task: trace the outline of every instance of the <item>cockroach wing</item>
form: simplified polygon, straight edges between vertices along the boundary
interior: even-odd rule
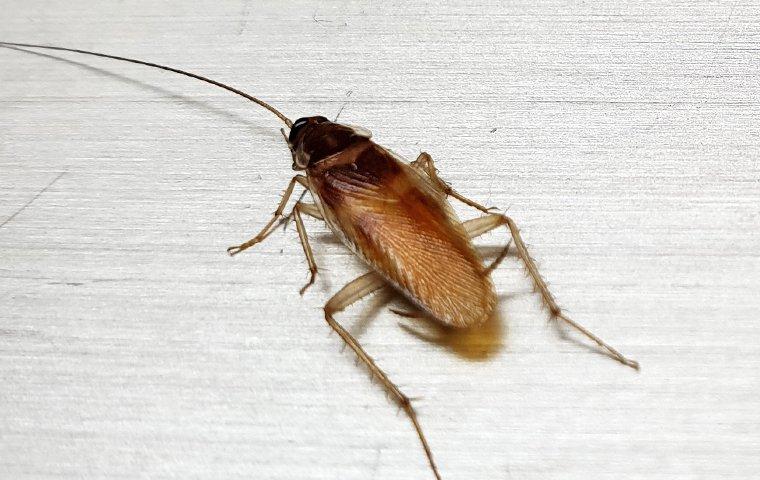
[[[344,243],[412,301],[440,321],[450,326],[465,327],[480,324],[491,316],[495,303],[495,295],[492,282],[466,233],[442,192],[436,189],[425,175],[373,142],[367,140],[358,148],[352,148],[325,160],[309,171],[310,188],[328,224]]]

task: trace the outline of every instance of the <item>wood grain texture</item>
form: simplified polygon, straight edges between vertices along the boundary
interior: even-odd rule
[[[494,273],[502,319],[487,332],[425,343],[398,326],[402,320],[381,308],[383,295],[355,307],[340,318],[415,402],[444,479],[656,479],[749,478],[760,472],[760,408],[760,256],[760,3],[743,2],[528,2],[246,2],[166,3],[4,2],[2,39],[88,48],[187,68],[257,94],[292,116],[341,113],[341,120],[371,129],[377,141],[410,160],[422,150],[432,153],[443,178],[477,201],[510,209],[559,300],[573,317],[643,364],[640,375],[556,335],[515,258]],[[293,228],[231,260],[223,251],[259,229],[293,172],[272,114],[198,82],[133,65],[72,55],[43,56],[0,48],[0,478],[98,478],[423,479],[431,476],[412,428],[323,323],[321,307],[329,296],[364,269],[317,221],[306,220],[322,275],[303,299],[296,293],[309,274]],[[481,242],[492,255],[507,236],[496,232]],[[456,207],[464,219],[476,214]]]

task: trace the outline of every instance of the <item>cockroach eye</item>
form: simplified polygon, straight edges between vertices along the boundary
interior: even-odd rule
[[[309,117],[303,117],[296,120],[291,127],[288,139],[291,144],[294,143],[298,133],[303,127],[309,123]]]

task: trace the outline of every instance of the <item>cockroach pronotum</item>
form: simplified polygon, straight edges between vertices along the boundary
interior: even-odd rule
[[[310,277],[300,294],[313,284],[318,271],[302,218],[307,215],[324,221],[336,236],[369,267],[370,271],[347,284],[324,305],[325,320],[383,385],[404,410],[413,424],[433,473],[437,479],[441,478],[409,397],[395,385],[354,337],[334,319],[333,315],[388,284],[410,301],[419,311],[398,314],[428,317],[448,327],[469,328],[480,325],[492,316],[497,302],[490,274],[506,256],[513,240],[517,252],[552,318],[569,326],[589,338],[620,363],[638,370],[639,364],[623,355],[562,312],[538,271],[513,220],[459,194],[440,178],[430,155],[422,153],[413,162],[406,162],[387,149],[373,142],[367,130],[338,123],[321,116],[299,118],[294,122],[269,104],[242,91],[211,79],[182,70],[140,60],[82,50],[51,46],[0,42],[8,48],[37,48],[79,53],[145,65],[191,77],[235,93],[272,112],[289,128],[281,131],[292,157],[292,169],[301,172],[291,179],[272,217],[259,233],[246,242],[228,249],[229,255],[235,255],[263,241],[283,222],[293,219],[310,271]],[[485,266],[471,239],[504,225],[512,237],[494,261]],[[450,196],[485,214],[461,223],[448,202]],[[299,199],[286,216],[285,209],[297,183],[310,193],[315,203],[305,203]]]

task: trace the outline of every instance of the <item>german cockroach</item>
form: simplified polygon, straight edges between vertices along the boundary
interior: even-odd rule
[[[335,314],[386,285],[390,285],[410,301],[424,315],[449,327],[468,328],[480,325],[492,316],[497,302],[490,274],[505,257],[513,240],[517,252],[552,318],[573,328],[594,342],[620,363],[638,370],[638,363],[627,358],[562,312],[532,260],[513,220],[462,196],[440,179],[430,155],[422,152],[415,161],[407,163],[389,150],[373,142],[369,132],[361,128],[340,124],[321,116],[299,118],[294,122],[269,104],[230,86],[190,72],[139,60],[69,48],[16,43],[0,43],[11,48],[39,48],[92,55],[149,66],[188,76],[230,91],[259,105],[275,114],[290,130],[281,130],[292,157],[292,169],[300,172],[293,177],[269,222],[250,240],[228,249],[229,255],[235,255],[263,241],[283,222],[293,219],[310,271],[310,277],[300,294],[313,284],[318,271],[302,218],[307,215],[324,221],[336,236],[372,270],[347,284],[324,305],[324,319],[381,382],[407,414],[415,429],[435,477],[440,478],[432,453],[410,400],[389,378],[353,336],[334,319]],[[511,235],[511,239],[492,263],[486,266],[470,240],[503,225]],[[447,202],[452,197],[482,212],[483,216],[462,223]],[[311,193],[314,204],[298,200],[286,216],[285,209],[297,183]]]

